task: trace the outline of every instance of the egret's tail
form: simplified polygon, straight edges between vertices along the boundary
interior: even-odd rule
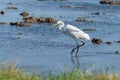
[[[84,35],[84,39],[87,41],[91,39],[90,38],[89,34],[85,33]]]

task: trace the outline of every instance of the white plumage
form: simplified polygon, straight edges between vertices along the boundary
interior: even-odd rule
[[[84,41],[80,41],[83,43],[80,45],[78,44],[77,40],[85,40],[87,40],[85,41],[90,40],[90,38],[89,34],[88,34],[84,32],[78,28],[72,25],[68,24],[65,26],[64,22],[60,21],[56,21],[58,22],[50,27],[53,27],[59,25],[59,30],[63,32],[63,33],[68,35],[74,39],[76,40],[77,47],[73,48],[71,52],[72,55],[74,51],[75,53],[75,49],[77,49],[76,53],[76,57],[78,52],[80,46],[82,46],[86,43],[82,42]]]
[[[64,32],[70,36],[74,39],[79,39],[80,40],[81,39],[90,40],[90,38],[88,34],[86,33],[85,33],[79,29],[73,26],[68,24],[69,25],[66,25],[65,29],[64,27]]]
[[[90,40],[90,39],[89,35],[78,28],[73,26],[74,25],[67,24],[65,27],[64,24],[65,26],[64,22],[60,21],[59,22],[58,20],[56,25],[59,25],[59,30],[66,34],[70,36],[74,39],[79,39]]]

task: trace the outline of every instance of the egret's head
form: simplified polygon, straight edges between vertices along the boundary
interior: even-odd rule
[[[64,22],[60,21],[55,22],[57,23],[51,25],[50,28],[52,28],[58,25],[64,25]]]
[[[57,21],[57,24],[62,25],[65,23],[62,21]]]

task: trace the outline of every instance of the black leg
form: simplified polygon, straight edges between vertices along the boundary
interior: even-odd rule
[[[76,52],[76,57],[79,50],[79,46],[80,48],[79,44],[76,49],[77,49]]]
[[[85,45],[85,42],[81,41],[82,43],[82,44],[77,46],[76,56],[77,56],[79,49],[81,46]]]
[[[76,48],[77,50],[76,54],[78,51],[78,44],[77,40],[75,40],[76,42],[77,47],[73,48],[71,52],[72,57],[74,52],[75,53]]]
[[[73,52],[74,54],[75,52],[76,47],[74,48],[73,48],[71,52],[71,56],[73,56]]]
[[[79,49],[81,46],[85,45],[85,41],[84,43],[83,40],[81,45],[78,45],[77,40],[76,41],[77,47],[73,48],[71,52],[71,55],[73,55],[73,52],[74,54],[76,49],[76,56],[77,56]]]

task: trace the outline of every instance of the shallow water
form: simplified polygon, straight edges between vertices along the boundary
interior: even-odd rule
[[[54,1],[50,0],[46,1],[40,1],[32,0],[26,1],[22,0],[18,1],[14,0],[9,1],[7,0],[0,0],[0,10],[1,10],[5,11],[5,15],[0,15],[0,21],[7,22],[7,24],[1,25],[0,26],[0,61],[3,62],[7,62],[16,61],[19,67],[23,68],[27,70],[40,71],[44,71],[55,70],[59,71],[63,70],[66,65],[70,71],[71,70],[75,67],[78,66],[81,68],[88,67],[88,65],[94,64],[95,68],[111,67],[113,66],[116,71],[120,72],[120,65],[119,63],[120,59],[120,55],[116,55],[114,51],[120,51],[120,44],[114,42],[114,43],[110,45],[104,44],[99,45],[95,44],[92,44],[91,41],[86,42],[86,45],[80,48],[79,52],[79,56],[80,56],[78,59],[74,58],[75,62],[72,62],[70,53],[72,48],[76,46],[74,40],[59,32],[57,28],[51,29],[47,27],[51,25],[52,24],[45,23],[44,25],[43,23],[39,24],[33,24],[32,26],[28,27],[20,27],[10,26],[9,23],[12,22],[20,21],[23,19],[22,18],[19,14],[24,11],[25,11],[29,12],[30,16],[34,16],[38,18],[42,16],[49,17],[53,17],[59,20],[63,20],[66,24],[69,23],[76,26],[81,29],[90,28],[94,28],[97,30],[95,31],[85,31],[90,34],[91,39],[95,37],[97,38],[101,38],[104,42],[109,41],[113,41],[120,40],[120,36],[119,38],[120,32],[120,6],[118,5],[105,5],[99,4],[99,0],[90,1],[88,0],[78,0],[58,1]],[[77,17],[87,17],[88,22],[76,22]],[[10,6],[14,6],[18,8],[17,10],[10,9],[10,10],[4,8],[8,7]],[[94,12],[100,12],[100,15],[90,14]],[[69,8],[62,8],[59,6],[72,6]],[[81,8],[74,8],[78,6],[83,7]],[[13,4],[8,4],[10,2]],[[90,20],[95,20],[93,21]]]

